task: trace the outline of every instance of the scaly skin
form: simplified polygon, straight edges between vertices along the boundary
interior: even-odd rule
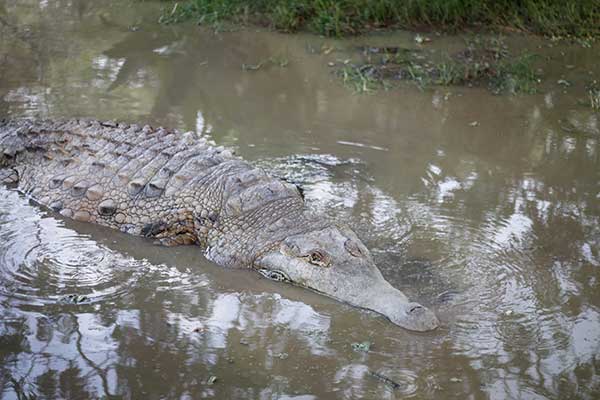
[[[107,226],[132,234],[155,238],[164,245],[193,244],[200,246],[208,259],[227,267],[253,267],[270,278],[288,281],[360,307],[374,310],[388,317],[392,322],[411,330],[424,331],[436,328],[439,322],[431,311],[416,303],[410,303],[404,295],[384,280],[366,248],[349,228],[331,222],[308,211],[297,187],[268,175],[235,156],[229,151],[191,133],[96,121],[39,121],[22,120],[0,122],[0,182],[17,187],[22,192],[66,217]]]

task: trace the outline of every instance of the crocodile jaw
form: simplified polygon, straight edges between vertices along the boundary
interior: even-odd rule
[[[278,251],[274,251],[265,255],[256,262],[255,267],[268,271],[274,271],[290,283],[310,289],[356,307],[374,311],[386,317],[393,323],[408,330],[422,332],[434,330],[439,326],[439,320],[431,310],[417,303],[411,301],[399,290],[395,288],[385,280],[375,265],[369,259],[359,265],[333,265],[328,268],[321,268],[309,265],[303,260],[285,255]]]

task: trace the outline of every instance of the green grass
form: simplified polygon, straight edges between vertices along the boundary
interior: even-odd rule
[[[387,87],[386,82],[380,75],[376,67],[372,65],[367,64],[359,66],[349,64],[345,64],[338,72],[342,79],[344,84],[345,85],[358,93],[365,93],[372,92],[378,89]]]
[[[370,47],[362,48],[363,62],[350,63],[343,64],[337,69],[345,84],[358,92],[368,92],[381,87],[390,87],[395,82],[404,80],[414,82],[422,89],[431,86],[473,86],[488,87],[493,93],[519,93],[532,94],[537,92],[541,78],[536,71],[534,64],[537,55],[527,53],[511,57],[501,37],[481,38],[476,42],[467,42],[467,48],[450,55],[437,51],[425,52],[397,47]]]
[[[524,54],[511,61],[498,63],[496,76],[491,77],[490,83],[494,91],[501,92],[518,93],[535,94],[538,90],[537,85],[541,80],[532,65],[536,55],[530,54]]]
[[[175,23],[188,20],[203,24],[212,24],[224,22],[243,23],[253,23],[270,26],[276,29],[288,32],[306,30],[329,36],[341,36],[362,33],[381,28],[418,28],[441,29],[453,31],[471,27],[480,28],[511,28],[551,36],[570,36],[581,38],[600,36],[600,1],[596,0],[253,0],[178,0],[166,2],[161,19],[162,23]]]

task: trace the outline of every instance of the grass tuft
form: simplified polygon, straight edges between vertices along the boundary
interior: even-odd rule
[[[532,64],[536,57],[534,54],[524,54],[509,62],[503,62],[499,63],[496,76],[492,77],[491,81],[491,85],[494,91],[501,92],[534,94],[538,92],[537,86],[541,79],[536,72]]]
[[[521,93],[532,94],[537,92],[541,78],[537,73],[533,65],[536,55],[526,53],[512,58],[501,37],[485,39],[481,38],[469,43],[466,49],[450,55],[397,47],[363,47],[362,52],[365,59],[363,64],[343,65],[339,70],[345,84],[350,86],[359,92],[367,92],[379,87],[389,87],[392,82],[404,80],[415,82],[421,89],[430,86],[487,86],[495,93]]]
[[[338,72],[342,79],[344,84],[353,90],[357,93],[367,93],[372,92],[378,89],[386,87],[385,82],[381,77],[376,67],[368,64],[359,66],[350,64],[346,64]]]
[[[160,19],[162,23],[174,23],[189,20],[204,24],[213,24],[225,21],[237,23],[252,22],[270,26],[288,32],[304,29],[328,36],[340,36],[356,34],[382,28],[432,28],[452,31],[472,27],[508,28],[532,32],[549,36],[587,38],[600,36],[600,2],[595,0],[562,1],[554,0],[356,0],[177,0],[168,2]]]

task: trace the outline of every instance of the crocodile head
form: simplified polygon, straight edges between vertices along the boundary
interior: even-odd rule
[[[417,331],[429,331],[438,327],[439,321],[432,311],[417,303],[409,301],[405,295],[386,281],[374,263],[368,250],[350,229],[333,225],[325,228],[287,237],[274,249],[266,253],[255,261],[255,267],[269,278],[290,282],[296,285],[311,289],[351,305],[377,312],[385,316],[392,322],[406,329]]]

